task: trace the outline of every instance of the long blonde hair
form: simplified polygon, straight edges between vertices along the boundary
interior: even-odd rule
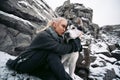
[[[57,17],[59,18],[54,18],[48,22],[47,26],[53,26],[54,23],[59,23],[64,20],[68,21],[66,19],[62,17]]]
[[[59,18],[53,18],[52,20],[48,21],[47,26],[42,29],[36,31],[36,33],[38,33],[48,28],[49,27],[55,27],[53,25],[54,23],[58,23],[58,25],[61,21],[65,20],[68,21],[66,19],[62,17],[57,17]]]

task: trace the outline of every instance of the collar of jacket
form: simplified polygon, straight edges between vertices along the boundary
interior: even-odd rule
[[[53,28],[53,27],[50,26],[46,31],[50,33],[55,40],[61,42],[60,39],[60,38]]]

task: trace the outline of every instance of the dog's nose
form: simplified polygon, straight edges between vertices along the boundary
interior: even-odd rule
[[[69,38],[70,37],[70,33],[66,32],[68,33],[65,33],[65,37]]]

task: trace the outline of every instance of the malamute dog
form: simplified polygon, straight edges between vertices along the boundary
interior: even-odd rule
[[[75,75],[74,70],[75,72],[76,63],[79,56],[79,52],[77,52],[79,51],[68,54],[62,56],[62,62],[66,68],[66,65],[68,69],[67,70],[67,71],[71,77],[75,80],[76,76],[77,77],[79,76]],[[67,30],[64,35],[64,36],[66,40],[66,42],[68,42],[72,39],[75,39],[81,35],[82,35],[82,31],[80,30],[79,30],[78,26],[70,25],[67,27]],[[79,80],[81,80],[80,78]]]

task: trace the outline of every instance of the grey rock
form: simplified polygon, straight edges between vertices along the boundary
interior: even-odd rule
[[[74,21],[76,18],[81,18],[83,23],[83,32],[86,33],[93,35],[95,38],[98,38],[99,28],[100,27],[96,24],[92,23],[93,10],[91,8],[87,8],[82,4],[76,3],[72,4],[74,3],[69,3],[69,7],[68,5],[64,5],[64,4],[61,6],[56,8],[56,10],[55,10],[58,14],[58,15],[66,18],[70,20],[72,20],[70,21],[74,23],[72,24],[75,24]]]
[[[111,52],[112,56],[115,58],[119,61],[120,59],[120,50],[115,50]]]
[[[58,16],[44,0],[0,0],[0,32],[0,50],[8,53],[14,55],[18,55],[22,50],[28,46],[36,35],[36,32],[39,30],[37,29],[41,29],[45,27],[47,22],[53,18]],[[20,51],[15,51],[18,50]]]
[[[104,80],[111,80],[115,78],[116,78],[115,72],[113,68],[112,70],[107,70],[106,72],[108,73],[104,75],[106,76],[102,79]]]
[[[116,44],[120,45],[120,25],[107,25],[100,28],[100,38],[103,40],[112,44]]]
[[[23,19],[18,17],[11,14],[6,13],[2,11],[0,11],[0,19],[1,23],[9,27],[19,31],[23,33],[31,35],[35,33],[35,28],[29,21],[23,20]]]
[[[110,80],[114,79],[115,80],[119,80],[120,78],[118,71],[120,71],[120,67],[119,66],[120,64],[118,60],[119,60],[120,38],[120,25],[108,25],[104,26],[99,29],[99,25],[96,24],[92,22],[93,10],[90,8],[86,8],[83,4],[75,3],[76,4],[70,3],[70,0],[67,1],[61,6],[56,9],[56,12],[53,11],[47,3],[43,0],[0,0],[0,51],[3,51],[13,55],[17,55],[26,48],[27,48],[36,35],[36,31],[40,30],[45,27],[47,22],[53,18],[60,16],[67,18],[74,22],[77,18],[81,18],[83,22],[83,26],[85,34],[85,39],[83,39],[83,42],[85,42],[84,46],[88,46],[88,48],[84,48],[80,55],[76,66],[82,69],[77,69],[79,73],[79,76],[81,76],[86,80]],[[5,57],[7,53],[0,53],[0,79],[5,80],[40,80],[39,78],[31,76],[27,74],[19,74],[14,71],[8,69],[5,65],[5,63],[8,59],[14,57],[12,56]],[[96,44],[101,41],[104,42],[107,46],[107,48],[103,46],[102,50],[101,47],[100,43],[95,47],[93,48],[99,48],[93,52],[90,46],[93,46],[92,43]],[[107,52],[102,52],[103,50],[104,48]],[[115,51],[117,47],[118,51]],[[90,75],[90,78],[87,77]],[[101,50],[100,52],[97,51]],[[112,44],[114,45],[109,45]],[[90,69],[90,74],[89,72]]]

